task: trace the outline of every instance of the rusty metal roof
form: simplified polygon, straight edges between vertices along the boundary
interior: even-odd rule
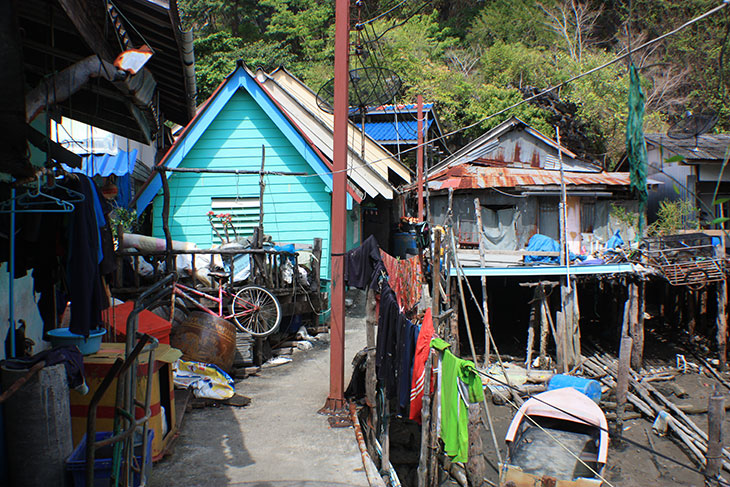
[[[435,191],[451,188],[458,189],[506,188],[530,186],[541,186],[560,185],[561,181],[559,170],[529,169],[505,167],[493,167],[468,164],[463,164],[455,167],[450,167],[430,177],[429,188]],[[564,171],[565,185],[574,186],[628,186],[630,182],[630,176],[628,172],[601,172],[593,173]]]

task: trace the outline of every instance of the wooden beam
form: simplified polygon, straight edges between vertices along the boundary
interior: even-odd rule
[[[115,57],[110,49],[104,34],[107,20],[107,14],[104,8],[104,4],[100,2],[90,2],[82,0],[57,0],[86,43],[90,50],[98,55],[105,61],[112,62]],[[108,25],[110,30],[112,25]]]
[[[485,368],[489,366],[490,360],[490,327],[487,288],[486,276],[481,276],[482,300],[483,319],[484,331],[484,364]],[[482,237],[483,230],[481,214],[481,206],[479,198],[474,198],[474,204],[477,226],[477,236],[479,243],[480,266],[484,267],[486,263],[485,253],[486,251],[485,243]]]

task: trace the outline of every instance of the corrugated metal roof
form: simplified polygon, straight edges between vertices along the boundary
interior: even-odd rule
[[[540,186],[561,185],[560,172],[555,170],[510,168],[506,167],[488,167],[469,164],[448,168],[434,175],[429,182],[429,189],[436,191],[449,188],[460,189],[478,189],[494,187],[501,188],[508,188],[524,186]],[[628,172],[617,172],[611,173],[605,172],[593,173],[565,171],[564,175],[566,185],[574,186],[583,185],[616,186],[628,186],[630,182],[630,176]]]
[[[665,134],[646,134],[645,137],[647,143],[657,146],[662,146],[664,150],[683,157],[689,161],[696,160],[717,160],[718,162],[724,160],[726,151],[730,145],[730,134],[701,135],[685,139],[675,139],[670,137]]]
[[[412,121],[386,122],[365,122],[365,131],[368,136],[382,143],[390,142],[395,143],[399,142],[417,143],[417,127],[418,121]],[[424,136],[434,120],[429,118],[423,129]],[[360,130],[362,124],[355,124]]]
[[[66,171],[84,174],[89,177],[93,177],[97,175],[107,177],[113,174],[120,176],[133,173],[136,164],[137,148],[129,152],[119,150],[116,155],[105,154],[84,156],[81,168],[71,168],[62,163],[62,166]]]
[[[366,107],[366,114],[373,114],[389,112],[417,112],[417,104],[400,104],[396,105],[392,104],[382,105],[375,107]],[[423,110],[426,111],[431,110],[433,106],[433,103],[423,103]]]

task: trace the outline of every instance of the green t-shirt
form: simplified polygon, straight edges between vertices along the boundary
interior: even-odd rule
[[[440,338],[434,338],[431,342],[431,347],[442,352],[441,361],[441,436],[446,454],[452,457],[454,462],[466,462],[468,458],[468,408],[464,395],[470,403],[479,402],[484,399],[483,387],[473,362],[457,358],[448,350],[449,344]],[[463,382],[462,395],[459,391],[459,381]]]

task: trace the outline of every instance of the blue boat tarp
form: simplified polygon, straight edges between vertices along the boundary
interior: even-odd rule
[[[113,174],[119,176],[131,174],[134,170],[138,149],[134,149],[128,152],[120,150],[116,155],[103,154],[97,155],[90,155],[83,157],[82,168],[73,168],[63,165],[64,169],[68,172],[79,173],[84,174],[89,177],[100,176],[107,177]]]

